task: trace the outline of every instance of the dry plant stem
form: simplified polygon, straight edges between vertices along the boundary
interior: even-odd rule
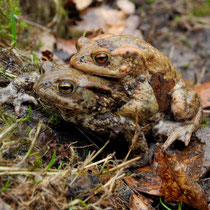
[[[115,167],[110,169],[109,172],[113,172],[120,169],[121,168],[123,168],[133,163],[134,162],[139,160],[140,159],[141,159],[140,155],[139,157],[134,158],[122,163]]]
[[[206,71],[206,67],[204,65],[201,70],[200,76],[199,76],[197,84],[201,84],[202,81],[204,77]]]
[[[100,203],[100,200],[102,200],[104,196],[105,197],[108,193],[112,193],[115,182],[116,181],[124,177],[125,175],[126,174],[122,173],[123,169],[122,169],[118,171],[115,176],[110,179],[105,185],[101,186],[99,186],[99,188],[95,190],[94,194],[96,194],[100,192],[105,190],[105,191],[104,195],[95,203]],[[87,199],[84,200],[84,202],[86,202],[94,195],[90,195]]]
[[[132,140],[132,145],[131,145],[127,154],[125,158],[124,159],[125,162],[128,158],[136,142],[138,137],[139,137],[140,132],[138,131],[136,131]]]
[[[61,16],[59,8],[60,10],[61,8],[61,4],[59,0],[54,0],[54,2],[56,6],[55,5],[56,9],[56,13],[52,20],[51,19],[50,23],[47,24],[47,28],[48,26],[49,28],[53,26],[54,24],[59,23],[59,19],[61,19]]]
[[[168,56],[171,61],[172,57],[173,59],[175,48],[174,44],[170,49],[169,56]]]
[[[14,16],[18,19],[16,20],[21,20],[26,23],[30,25],[35,27],[36,28],[41,29],[39,30],[50,32],[48,33],[52,32],[52,30],[48,28],[34,22],[27,19],[22,16]]]
[[[99,174],[103,173],[105,167],[105,165],[106,167],[109,162],[109,158],[108,158],[110,155],[111,159],[113,157],[115,153],[108,155],[103,164],[101,167],[100,172],[99,170]]]
[[[203,110],[203,113],[206,114],[210,114],[210,110]]]
[[[18,123],[17,122],[13,124],[9,127],[3,131],[2,132],[0,135],[0,143],[2,143],[4,139],[4,138],[6,135],[17,127]]]
[[[97,165],[101,163],[107,163],[108,161],[109,160],[113,158],[113,154],[108,155],[106,158],[105,158],[101,160],[88,165],[84,167],[86,169],[91,168],[93,166]]]
[[[34,146],[37,138],[43,125],[41,121],[40,121],[37,127],[36,134],[35,132],[34,138],[32,138],[31,144],[29,149],[25,156],[24,157],[17,165],[18,167],[22,167],[21,166],[29,156],[32,150],[32,149]],[[34,129],[32,129],[29,135],[29,138],[31,138],[32,133]]]
[[[8,77],[12,78],[16,78],[17,76],[13,74],[8,70],[4,71],[1,67],[0,72],[0,73],[6,75]]]
[[[19,171],[12,171],[6,172],[8,171],[2,172],[0,172],[0,176],[11,175],[33,175],[35,176],[39,174],[40,175],[45,175],[54,176],[60,173],[59,171],[57,172],[48,172],[44,171],[38,172],[27,171],[23,170],[25,171],[20,170],[20,169],[19,167]]]
[[[136,144],[137,138],[139,137],[140,131],[138,129],[138,113],[136,108],[136,115],[135,124],[136,128],[134,136],[132,140],[132,143],[126,156],[124,159],[125,162],[128,158],[131,152],[135,146]]]
[[[82,165],[78,170],[78,173],[74,178],[69,185],[70,186],[71,186],[84,170],[88,170],[84,168],[87,166],[94,158],[95,160],[95,157],[103,151],[103,150],[109,142],[108,140],[103,147],[94,155],[94,151],[90,156],[88,156]],[[64,175],[65,176],[67,174],[64,174]],[[68,173],[69,169],[68,171],[66,173]]]
[[[18,143],[20,141],[18,140],[15,141],[5,142],[4,141],[2,147],[1,145],[0,154],[1,152],[2,151],[8,148],[8,147]],[[7,136],[8,138],[10,137],[8,136]],[[15,161],[16,163],[18,162],[16,161]],[[0,160],[0,162],[1,162],[1,161]]]
[[[70,186],[74,183],[77,178],[84,172],[85,168],[85,166],[87,166],[90,161],[91,163],[91,160],[94,155],[94,153],[93,153],[88,157],[87,157],[83,164],[81,166],[77,171],[77,174],[74,178],[69,185]],[[72,172],[72,170],[67,170],[66,173],[63,174],[63,176],[64,176],[68,175],[69,171]]]
[[[109,180],[104,186],[104,187],[108,188],[106,187],[110,186],[109,189],[110,192],[113,192],[114,184],[116,180],[120,179],[125,176],[125,173],[121,173],[123,172],[123,169],[120,169],[116,174],[116,175]]]

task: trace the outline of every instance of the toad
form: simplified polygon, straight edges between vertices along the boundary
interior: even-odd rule
[[[124,107],[131,106],[129,102],[129,96],[121,85],[117,80],[110,80],[85,73],[67,66],[57,66],[50,63],[46,63],[43,67],[43,73],[38,82],[35,83],[34,88],[35,93],[44,101],[52,105],[57,108],[64,119],[75,124],[99,133],[109,133],[115,136],[122,134],[132,148],[131,157],[140,157],[142,158],[133,165],[138,164],[138,166],[143,165],[148,162],[149,155],[147,142],[144,136],[145,132],[149,130],[150,123],[146,124],[144,123],[138,124],[135,119],[129,117],[125,111],[130,109]],[[147,94],[147,98],[151,103],[157,103],[155,98],[148,86],[148,82],[141,86],[145,88],[145,94]],[[153,106],[148,109],[153,109]],[[136,139],[134,142],[134,135]],[[123,112],[120,110],[124,109]]]
[[[170,122],[174,121],[174,125],[178,122],[179,126],[172,131],[163,131],[169,137],[163,145],[163,149],[165,149],[171,145],[174,141],[178,139],[184,142],[186,146],[189,144],[192,134],[200,125],[202,117],[202,109],[200,99],[196,92],[190,89],[185,82],[180,73],[171,63],[169,59],[158,50],[148,43],[143,40],[129,36],[108,34],[104,33],[96,36],[90,39],[85,37],[81,37],[76,44],[77,52],[71,59],[70,62],[71,66],[81,71],[91,74],[108,78],[116,78],[120,84],[122,84],[130,97],[129,104],[120,110],[118,114],[129,116],[130,118],[135,117],[137,112],[139,121],[144,121],[158,112],[163,113],[170,118]],[[156,128],[160,134],[164,124],[161,120]],[[148,97],[148,94],[154,95],[156,100],[151,101]]]

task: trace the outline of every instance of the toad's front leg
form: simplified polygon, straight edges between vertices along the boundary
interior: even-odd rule
[[[11,82],[7,87],[3,88],[0,89],[0,106],[6,103],[13,104],[14,108],[15,106],[15,111],[17,115],[21,112],[20,111],[22,103],[26,102],[30,102],[35,104],[36,105],[38,104],[36,100],[33,96],[28,95],[25,91],[25,89],[27,89],[32,91],[32,87],[35,82],[36,81],[37,81],[39,77],[39,73],[35,72],[30,72],[32,73],[23,74],[22,76],[18,77]]]

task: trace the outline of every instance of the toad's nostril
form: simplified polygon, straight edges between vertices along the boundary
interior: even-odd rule
[[[80,58],[80,62],[84,62],[85,60],[85,56],[83,54]]]

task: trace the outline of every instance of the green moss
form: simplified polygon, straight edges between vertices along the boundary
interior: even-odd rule
[[[151,4],[155,2],[155,0],[146,0],[147,5],[148,4]]]
[[[60,118],[59,114],[55,112],[51,112],[51,115],[49,119],[48,118],[48,123],[53,124],[54,124],[54,125],[59,123],[60,119]]]
[[[75,32],[71,34],[72,38],[78,38],[82,36],[83,36],[84,33],[79,32]]]
[[[179,41],[181,41],[183,45],[188,46],[186,47],[191,47],[191,43],[189,41],[186,36],[180,36],[179,39]]]
[[[204,1],[199,1],[194,3],[193,8],[191,12],[193,16],[202,17],[206,16],[210,16],[210,0],[204,0],[206,1],[202,0]]]
[[[204,117],[202,121],[201,127],[203,128],[206,127],[210,126],[210,118],[206,117]]]

